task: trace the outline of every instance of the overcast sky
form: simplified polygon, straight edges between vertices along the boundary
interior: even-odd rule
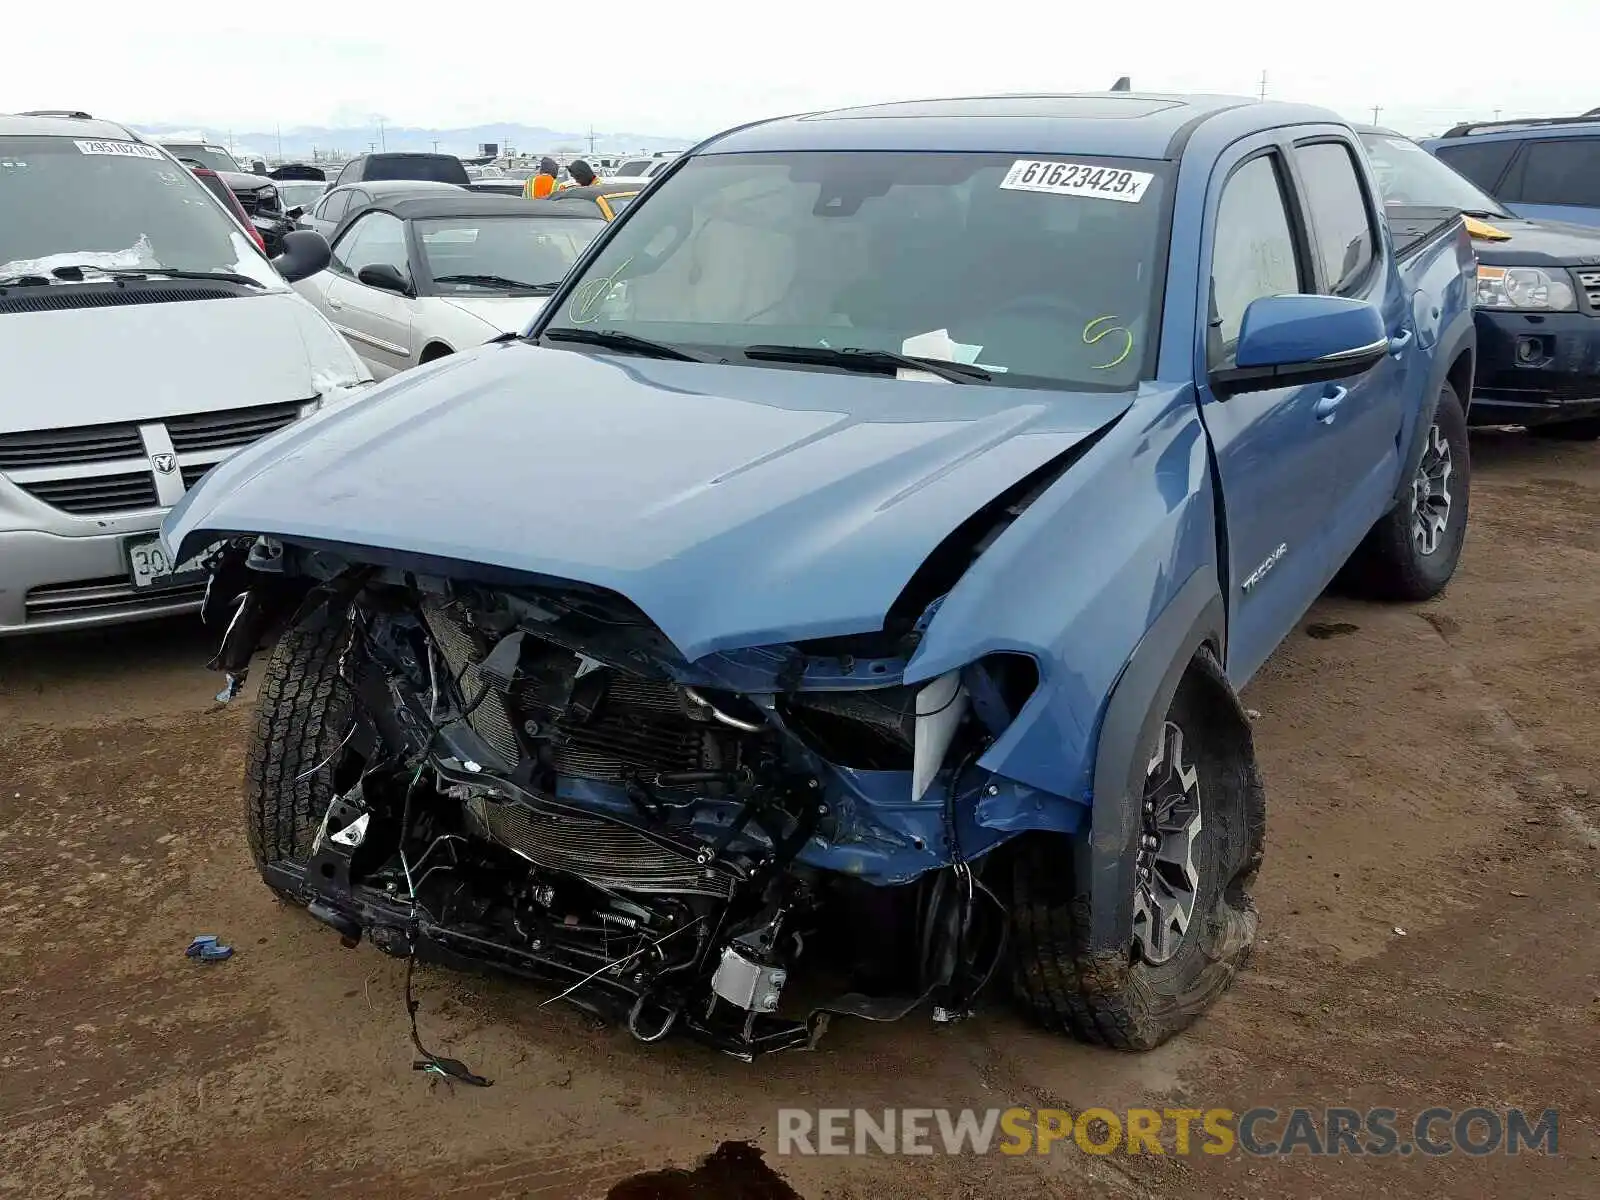
[[[0,48],[0,111],[71,106],[132,123],[171,123],[218,133],[309,124],[368,128],[380,115],[391,123],[441,128],[510,121],[559,129],[695,137],[763,116],[880,100],[1000,92],[1102,89],[1126,72],[1140,90],[1255,93],[1265,68],[1269,97],[1322,103],[1363,121],[1381,104],[1380,121],[1411,133],[1433,132],[1470,117],[1576,113],[1600,104],[1600,83],[1587,65],[1600,50],[1600,0],[1546,0],[1523,6],[1476,0],[1433,5],[1382,0],[1210,0],[1125,0],[1104,4],[864,3],[860,0],[811,0],[784,6],[726,0],[594,0],[589,4],[356,0],[271,5],[188,1],[19,3],[6,7]]]

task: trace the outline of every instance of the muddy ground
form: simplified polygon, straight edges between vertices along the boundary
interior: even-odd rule
[[[414,1072],[401,997],[403,967],[368,948],[346,952],[332,934],[273,901],[249,868],[237,797],[250,703],[217,709],[205,640],[185,624],[0,646],[0,1194],[34,1197],[719,1197],[1391,1197],[1600,1195],[1600,878],[1600,744],[1592,734],[1600,691],[1600,450],[1492,433],[1477,438],[1472,527],[1462,570],[1444,598],[1419,607],[1380,607],[1334,597],[1322,601],[1248,689],[1270,794],[1268,855],[1257,893],[1264,935],[1253,969],[1191,1033],[1143,1057],[1089,1049],[1034,1032],[997,997],[978,1018],[953,1028],[837,1022],[818,1050],[746,1065],[683,1041],[644,1047],[525,986],[423,968],[417,973],[424,1038],[496,1080],[491,1089],[452,1088]],[[1560,1156],[1355,1159],[1089,1156],[1069,1147],[1046,1157],[777,1157],[779,1107],[1111,1107],[1471,1107],[1558,1108]],[[235,945],[233,960],[203,967],[181,953],[203,931]]]

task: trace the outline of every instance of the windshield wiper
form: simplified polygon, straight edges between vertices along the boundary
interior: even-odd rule
[[[838,348],[792,345],[769,345],[759,344],[745,348],[744,353],[750,359],[807,363],[835,366],[848,370],[878,373],[892,373],[901,369],[923,371],[958,384],[992,380],[992,374],[980,367],[939,359],[908,355],[891,351],[851,347]]]
[[[473,285],[492,288],[502,288],[527,291],[539,294],[552,294],[556,289],[559,283],[531,283],[491,274],[453,274],[434,278],[434,283],[451,283]]]
[[[1496,211],[1477,209],[1463,209],[1463,214],[1467,216],[1482,220],[1507,219],[1516,219],[1509,211]]]
[[[52,282],[49,278],[36,274],[20,274],[11,276],[0,277],[0,288],[16,286],[47,286]]]
[[[51,274],[59,279],[82,281],[87,271],[114,279],[146,279],[158,277],[186,280],[211,280],[263,288],[267,286],[259,280],[240,273],[224,271],[198,271],[164,267],[116,268],[106,268],[91,264],[60,266],[52,269]]]
[[[544,330],[541,337],[549,340],[577,342],[659,358],[698,362],[709,361],[703,357],[669,344],[614,330],[600,330],[564,327]]]

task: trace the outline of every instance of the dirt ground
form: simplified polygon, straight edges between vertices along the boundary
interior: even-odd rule
[[[366,947],[346,952],[331,933],[271,899],[249,868],[237,797],[250,703],[216,707],[206,639],[185,624],[0,645],[0,1194],[33,1197],[720,1197],[1361,1197],[1600,1196],[1600,745],[1591,733],[1600,690],[1600,450],[1493,432],[1476,438],[1472,524],[1463,568],[1445,597],[1413,609],[1325,598],[1247,690],[1269,789],[1269,850],[1258,890],[1263,942],[1251,971],[1190,1033],[1143,1057],[1089,1049],[1033,1031],[996,996],[976,1019],[954,1027],[836,1022],[818,1049],[746,1065],[683,1041],[645,1047],[524,985],[419,968],[423,1037],[496,1081],[487,1091],[449,1086],[414,1072],[402,1001],[403,966]],[[778,1157],[778,1108],[930,1106],[1390,1107],[1411,1115],[1430,1106],[1559,1109],[1559,1156],[1344,1159],[1087,1155],[1069,1146],[1048,1156]],[[195,933],[216,933],[238,950],[229,962],[202,966],[181,953]]]

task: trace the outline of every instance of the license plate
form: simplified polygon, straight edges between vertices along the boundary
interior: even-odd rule
[[[126,546],[132,584],[137,589],[159,588],[197,582],[205,576],[202,564],[210,550],[210,546],[188,560],[173,566],[158,537],[130,539]]]

